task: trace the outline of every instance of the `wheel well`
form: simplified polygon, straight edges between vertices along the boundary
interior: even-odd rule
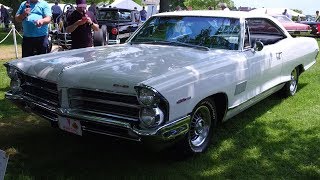
[[[228,102],[228,98],[226,94],[224,93],[216,93],[218,94],[211,95],[209,98],[213,100],[215,104],[217,110],[218,120],[219,123],[222,122],[223,119],[226,113]]]
[[[303,73],[305,71],[303,65],[301,64],[297,66],[297,68],[299,71],[299,75]]]

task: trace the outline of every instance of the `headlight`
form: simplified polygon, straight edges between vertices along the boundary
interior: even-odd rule
[[[159,97],[157,95],[153,90],[145,88],[141,88],[137,90],[138,92],[138,99],[142,105],[144,105],[150,107],[156,107],[160,101]]]
[[[12,79],[10,83],[10,85],[12,93],[15,93],[13,94],[20,92],[22,90],[21,87],[21,83],[20,79]]]
[[[142,108],[140,111],[140,127],[145,128],[151,128],[159,125],[163,122],[164,118],[164,115],[162,111],[158,108]]]
[[[16,68],[9,66],[7,68],[7,72],[8,76],[12,79],[18,79],[18,72]]]

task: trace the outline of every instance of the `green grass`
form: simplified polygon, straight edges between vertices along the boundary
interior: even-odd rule
[[[149,150],[143,145],[136,143],[121,140],[117,140],[103,136],[93,136],[77,137],[51,128],[48,122],[38,117],[27,114],[23,112],[4,99],[4,92],[8,90],[9,82],[1,61],[0,68],[0,149],[14,148],[17,152],[10,157],[9,164],[7,168],[6,179],[138,179],[211,179],[215,178],[224,179],[251,179],[255,178],[262,179],[320,179],[320,173],[320,67],[319,62],[300,77],[298,93],[293,98],[281,99],[277,95],[273,95],[235,117],[221,126],[215,139],[208,151],[201,155],[183,159],[176,158],[175,154],[169,151],[163,151],[157,152]]]
[[[15,59],[16,57],[14,43],[12,32],[0,45],[0,60]],[[21,57],[21,47],[22,39],[18,34],[16,35],[18,50],[18,57]],[[7,36],[9,32],[3,30],[5,29],[1,28],[0,29],[0,42]]]

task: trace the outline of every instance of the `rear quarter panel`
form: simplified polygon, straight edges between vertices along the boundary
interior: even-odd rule
[[[290,79],[290,75],[293,69],[298,66],[301,65],[303,66],[304,70],[306,70],[312,66],[316,61],[316,57],[318,53],[319,49],[317,42],[315,39],[307,37],[299,37],[295,38],[289,38],[282,40],[285,45],[282,50],[282,59],[283,63],[282,70],[282,81],[289,81]]]

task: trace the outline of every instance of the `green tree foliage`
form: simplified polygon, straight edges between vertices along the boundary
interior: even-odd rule
[[[184,5],[186,6],[190,6],[194,9],[192,10],[208,9],[208,7],[212,7],[214,9],[219,9],[218,5],[220,4],[218,3],[226,3],[230,9],[234,7],[234,2],[231,0],[185,0]]]
[[[303,14],[303,11],[298,9],[291,9],[294,11],[300,14]]]

